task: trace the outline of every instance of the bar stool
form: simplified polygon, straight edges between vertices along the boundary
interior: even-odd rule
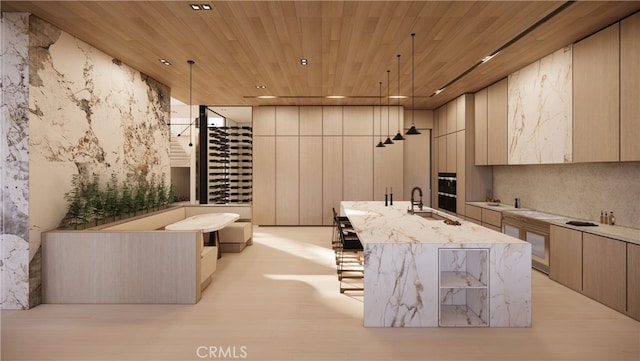
[[[338,276],[340,283],[340,293],[344,293],[346,291],[363,291],[363,286],[346,285],[345,279],[364,279],[364,273],[361,256],[364,250],[363,246],[356,233],[346,232],[345,231],[342,223],[338,222],[337,225],[339,235],[341,243],[340,254],[340,259],[338,265]],[[345,259],[345,252],[353,252],[356,257],[349,259]]]

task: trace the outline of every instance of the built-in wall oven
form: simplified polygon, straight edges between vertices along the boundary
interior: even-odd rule
[[[451,212],[456,213],[457,209],[456,206],[456,202],[457,184],[456,173],[438,173],[438,207]]]
[[[542,219],[538,219],[527,216],[527,212],[531,213],[531,211],[514,211],[512,212],[503,212],[503,233],[525,241],[531,244],[532,260],[532,267],[547,274],[549,273],[549,267],[550,249],[549,245],[550,223]]]

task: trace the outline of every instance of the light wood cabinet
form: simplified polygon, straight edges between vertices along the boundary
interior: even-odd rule
[[[322,194],[323,220],[322,224],[327,225],[333,224],[333,219],[332,208],[335,208],[338,213],[340,209],[340,202],[342,198],[343,166],[342,155],[343,157],[342,142],[342,136],[324,136],[322,140]]]
[[[496,227],[492,229],[499,229],[501,232],[502,224],[502,212],[498,211],[494,211],[489,209],[481,208],[481,218],[483,226],[491,226]]]
[[[583,272],[582,265],[582,238],[583,232],[563,227],[552,225],[550,229],[550,256],[549,277],[553,280],[582,293],[582,276]]]
[[[255,136],[261,136],[266,135],[271,136],[275,135],[275,106],[262,106],[258,107],[253,107],[252,114],[253,122],[252,120],[253,134]]]
[[[252,206],[253,210],[252,223],[260,225],[276,225],[275,217],[276,197],[275,154],[276,150],[275,145],[275,136],[253,136],[253,199]]]
[[[299,106],[276,106],[276,120],[275,118],[276,126],[276,135],[281,136],[283,135],[288,136],[295,136],[299,135]]]
[[[301,106],[299,110],[299,133],[302,137],[306,135],[321,136],[322,135],[323,127],[323,110],[321,106]]]
[[[447,140],[446,136],[441,136],[443,137],[436,138],[437,147],[438,151],[438,162],[437,166],[438,172],[447,172]]]
[[[318,225],[323,224],[323,213],[322,215],[323,199],[322,185],[323,177],[323,167],[322,136],[305,136],[300,138],[300,193],[299,211],[300,215],[299,225]]]
[[[445,105],[437,109],[438,116],[437,123],[437,136],[439,137],[443,136],[447,134],[447,106]]]
[[[640,121],[640,75],[640,37],[640,12],[620,22],[620,153],[620,161],[640,161]]]
[[[299,225],[299,158],[300,153],[298,137],[275,137],[275,174],[276,184],[275,195],[276,215],[275,220],[277,225]]]
[[[322,134],[325,136],[342,136],[343,118],[343,106],[324,106],[322,109]]]
[[[457,122],[457,99],[449,102],[446,106],[446,125],[447,129],[446,134],[450,134],[456,132]]]
[[[445,136],[446,140],[446,172],[452,173],[456,173],[457,169],[457,137],[456,133],[450,133]]]
[[[477,222],[481,223],[482,218],[481,217],[482,208],[480,207],[475,206],[466,204],[468,205],[465,205],[465,215],[468,219],[477,221]]]
[[[627,314],[636,320],[640,320],[640,245],[627,243]]]
[[[343,130],[342,134],[346,136],[353,135],[373,135],[374,124],[379,128],[379,119],[377,116],[374,123],[374,107],[370,106],[348,106],[343,108]]]
[[[466,126],[466,122],[468,113],[471,108],[470,105],[474,101],[468,102],[469,94],[459,96],[456,100],[456,131],[464,130]]]
[[[456,197],[456,213],[460,215],[465,215],[466,194],[465,189],[466,181],[466,161],[465,152],[466,146],[465,139],[466,135],[464,129],[453,134],[455,136],[456,148],[456,165],[457,183],[459,185]]]
[[[475,114],[474,113],[475,121],[475,165],[487,165],[487,97],[488,89],[486,88],[475,93],[475,100],[474,104]]]
[[[596,300],[620,312],[626,313],[626,284],[627,278],[626,259],[626,243],[621,241],[588,233],[583,233],[583,293],[587,296]]]
[[[508,94],[507,79],[504,79],[488,87],[487,92],[487,164],[492,165],[503,165],[508,163],[508,115],[507,98]]]
[[[374,159],[374,175],[373,173],[374,189],[373,200],[384,201],[385,189],[389,194],[393,189],[396,201],[402,199],[403,189],[403,144],[395,143],[382,148],[373,147]]]
[[[343,139],[343,200],[348,201],[370,200],[373,199],[373,151],[377,142],[370,137],[344,136]]]
[[[575,44],[573,48],[573,162],[587,162],[620,161],[620,102],[619,91],[620,87],[619,24],[617,23]]]

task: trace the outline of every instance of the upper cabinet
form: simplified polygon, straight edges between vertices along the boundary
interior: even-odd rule
[[[507,86],[507,80],[506,78],[488,87],[487,98],[487,164],[492,165],[502,165],[507,164],[508,160],[507,153],[507,135],[508,137],[507,124],[508,119],[507,110],[507,99],[508,95]]]
[[[624,20],[620,24],[620,133],[620,161],[640,161],[640,128],[640,30],[640,12]]]
[[[486,88],[475,93],[475,100],[474,104],[475,114],[475,165],[488,165],[487,154],[487,99],[488,89]]]
[[[575,44],[573,52],[573,91],[574,95],[573,104],[573,161],[578,162],[603,162],[620,160],[620,81],[619,24],[617,23]]]
[[[572,159],[572,52],[570,46],[559,50],[509,75],[508,80],[508,164],[533,164],[570,163]]]

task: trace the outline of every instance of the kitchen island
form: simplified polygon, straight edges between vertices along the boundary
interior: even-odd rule
[[[364,327],[430,327],[453,326],[506,327],[531,327],[531,247],[528,243],[430,208],[412,215],[407,211],[411,206],[411,202],[395,202],[393,206],[385,206],[383,202],[371,202],[343,201],[341,205],[341,212],[348,217],[364,247]],[[456,225],[446,224],[443,219],[449,220]]]

